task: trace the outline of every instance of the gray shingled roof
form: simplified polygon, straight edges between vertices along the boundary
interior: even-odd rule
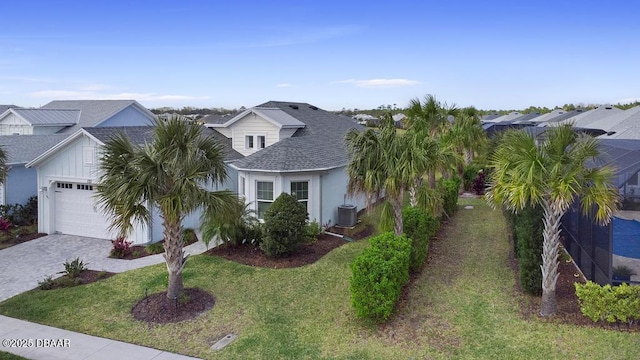
[[[230,120],[234,117],[240,114],[241,113],[235,113],[231,114],[212,114],[205,116],[198,120],[206,124],[223,124]]]
[[[607,117],[623,111],[620,109],[613,106],[607,105],[603,105],[591,110],[583,112],[575,116],[566,119],[560,122],[563,123],[573,123],[573,126],[580,127],[589,128],[591,123],[598,121]]]
[[[64,109],[45,109],[23,108],[18,108],[10,110],[18,115],[33,125],[50,126],[71,126],[77,124],[79,120],[81,111],[80,110]]]
[[[305,127],[297,130],[291,138],[284,139],[242,159],[232,162],[234,166],[240,169],[245,169],[269,171],[295,171],[333,168],[348,165],[348,156],[343,138],[349,130],[354,128],[360,130],[366,129],[362,126],[355,124],[348,118],[334,114],[305,103],[298,103],[271,101],[258,106],[277,108],[303,123]]]
[[[0,136],[0,146],[7,154],[7,164],[20,164],[27,163],[39,156],[69,136],[66,134],[64,135],[14,135]]]
[[[153,126],[137,126],[135,127],[96,127],[84,128],[84,130],[102,142],[105,143],[111,139],[117,134],[121,133],[125,135],[134,143],[140,145],[151,142],[153,138]],[[202,132],[205,135],[215,138],[218,142],[222,144],[225,152],[225,161],[230,161],[242,158],[244,156],[231,148],[231,140],[225,137],[216,131],[203,127]]]
[[[623,132],[633,127],[640,126],[640,106],[636,106],[629,109],[590,123],[588,127],[596,129],[601,129],[607,132]]]
[[[70,134],[82,127],[92,127],[109,118],[131,105],[138,104],[135,100],[55,100],[41,107],[41,109],[75,109],[81,111],[79,122],[75,125],[64,129],[59,133],[66,133]],[[148,113],[150,117],[154,114]],[[140,105],[143,110],[145,108]]]
[[[14,108],[18,108],[18,106],[14,105],[0,105],[0,114],[2,114],[9,109]]]

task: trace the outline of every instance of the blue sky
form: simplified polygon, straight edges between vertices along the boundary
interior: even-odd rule
[[[640,5],[633,1],[449,1],[227,1],[100,1],[23,1],[3,1],[0,5],[0,104],[39,106],[55,99],[135,99],[148,107],[171,106],[236,107],[253,106],[269,100],[302,101],[330,110],[345,108],[375,108],[385,103],[405,107],[410,99],[434,93],[440,101],[485,109],[518,109],[532,105],[550,107],[567,103],[618,103],[640,99],[640,20]]]

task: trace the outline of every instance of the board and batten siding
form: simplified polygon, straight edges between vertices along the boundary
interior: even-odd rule
[[[257,147],[257,138],[254,143],[254,149],[247,149],[245,146],[245,136],[266,136],[266,146],[270,146],[280,140],[279,129],[277,126],[265,119],[253,113],[250,113],[230,126],[232,134],[232,145],[233,149],[246,156],[247,156],[259,150]]]
[[[33,126],[29,123],[23,119],[13,113],[9,113],[0,123],[0,135],[9,135],[16,134],[25,135],[29,135],[33,134]]]
[[[81,136],[56,152],[53,156],[37,166],[38,212],[38,231],[50,234],[55,232],[55,194],[56,182],[68,182],[73,183],[96,184],[99,178],[98,167],[100,145],[92,139],[86,136]],[[137,244],[146,243],[150,240],[148,229],[136,223],[135,229],[127,239]]]

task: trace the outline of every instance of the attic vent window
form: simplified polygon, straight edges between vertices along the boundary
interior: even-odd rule
[[[290,104],[289,107],[293,109],[298,109],[298,106],[293,104]]]
[[[312,105],[308,107],[311,108],[313,110],[318,110],[318,107]]]

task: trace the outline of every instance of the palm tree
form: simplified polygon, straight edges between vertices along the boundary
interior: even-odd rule
[[[488,140],[485,132],[481,125],[478,111],[472,107],[468,107],[458,111],[453,124],[443,136],[445,139],[444,141],[452,145],[456,150],[463,161],[459,162],[457,168],[459,178],[463,180],[464,172],[464,167],[468,165],[473,160],[475,151],[477,151],[487,144]],[[461,193],[464,189],[464,183],[461,181]]]
[[[449,116],[455,116],[458,110],[455,105],[449,106],[436,100],[435,95],[427,94],[422,102],[418,99],[412,99],[406,112],[407,117],[406,122],[407,132],[412,134],[415,139],[429,138],[439,141],[444,132],[450,125],[448,120]],[[441,150],[431,159],[427,173],[430,188],[435,188],[436,182],[436,171],[445,172],[451,168],[453,159],[449,148],[444,142],[440,142]],[[417,182],[422,182],[420,178]]]
[[[576,197],[579,197],[583,213],[589,213],[596,207],[595,216],[598,223],[604,224],[608,223],[617,205],[618,197],[617,191],[612,183],[614,172],[612,168],[605,166],[597,167],[599,154],[597,140],[591,137],[579,136],[572,130],[571,124],[549,128],[546,134],[548,138],[537,145],[534,137],[522,130],[507,132],[499,144],[491,159],[491,165],[494,170],[490,178],[491,185],[487,195],[488,201],[495,205],[499,204],[511,211],[518,211],[529,205],[541,205],[544,211],[543,249],[542,256],[542,297],[540,315],[549,316],[558,312],[555,293],[558,276],[558,257],[561,219]]]
[[[157,206],[164,225],[164,255],[169,276],[167,297],[173,299],[180,295],[183,290],[182,272],[188,257],[184,255],[182,237],[182,221],[186,215],[199,209],[203,209],[202,221],[212,217],[213,213],[226,211],[229,204],[233,204],[236,200],[233,194],[227,191],[208,191],[205,186],[224,181],[227,175],[223,161],[223,148],[213,138],[205,136],[202,132],[202,127],[191,123],[180,117],[173,117],[166,121],[154,119],[153,140],[145,145],[134,144],[123,134],[116,136],[105,144],[100,168],[101,174],[97,191],[98,204],[112,217],[111,229],[117,229],[124,236],[133,229],[133,222],[138,221],[149,226],[152,218],[151,209]]]
[[[349,194],[362,193],[367,194],[369,202],[373,196],[379,197],[384,192],[385,199],[393,209],[394,227],[394,232],[397,236],[403,233],[402,210],[405,190],[412,184],[417,172],[412,161],[412,148],[408,137],[398,135],[390,115],[388,114],[383,117],[381,130],[370,129],[360,132],[353,130],[347,133],[345,138],[350,159],[347,169],[349,177],[348,190]]]
[[[7,154],[4,149],[0,146],[0,184],[5,184],[7,175],[8,175],[8,170],[6,165],[7,159]]]

